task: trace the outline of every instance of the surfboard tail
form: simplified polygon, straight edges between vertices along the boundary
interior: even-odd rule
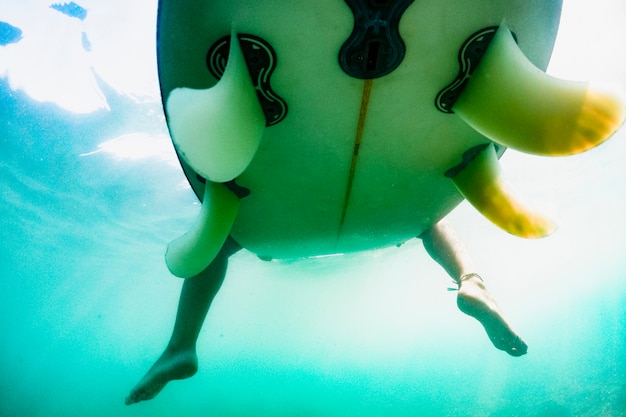
[[[502,177],[494,143],[469,150],[464,156],[464,161],[460,166],[448,171],[448,175],[461,193],[472,205],[488,219],[501,228],[514,235],[526,238],[539,238],[547,236],[554,232],[557,227],[555,222],[535,208],[520,199]]]
[[[178,153],[195,171],[208,180],[216,182],[226,182],[234,179],[245,170],[255,155],[261,140],[266,123],[266,119],[247,66],[238,37],[233,33],[231,37],[229,56],[223,76],[214,87],[202,90],[187,88],[178,88],[172,91],[167,99],[166,106],[171,136]]]
[[[200,213],[189,231],[182,236],[172,241],[168,246],[165,257],[168,268],[173,275],[183,278],[188,278],[199,274],[212,262],[219,252],[227,238],[236,218],[240,203],[239,198],[223,184],[206,181],[204,196]]]
[[[583,152],[600,144],[612,136],[624,122],[626,115],[626,98],[622,88],[601,87],[585,82],[566,81],[549,76],[531,63],[519,48],[507,26],[503,23],[495,34],[481,60],[453,107],[453,111],[476,130],[493,141],[521,152],[549,156],[569,155]]]

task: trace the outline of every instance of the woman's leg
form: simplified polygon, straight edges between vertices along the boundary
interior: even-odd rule
[[[127,405],[154,398],[169,381],[191,377],[196,373],[198,364],[196,349],[196,342],[210,306],[220,288],[226,273],[229,257],[241,248],[229,237],[215,260],[201,273],[191,278],[186,279],[182,288],[174,328],[169,342],[164,352],[135,387],[131,391],[125,401]]]
[[[476,267],[469,253],[448,222],[441,221],[420,236],[428,253],[449,275],[459,286],[457,300],[457,305],[461,311],[475,318],[482,324],[495,347],[508,353],[513,356],[523,356],[527,351],[527,345],[513,330],[504,317],[492,296],[487,290],[482,279],[476,272]]]

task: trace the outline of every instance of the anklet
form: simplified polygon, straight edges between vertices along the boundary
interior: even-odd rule
[[[448,291],[457,291],[460,287],[460,285],[463,281],[468,280],[475,277],[479,279],[481,282],[485,282],[484,281],[481,276],[476,273],[471,273],[464,275],[462,275],[458,282],[454,281],[453,281],[457,286],[456,288],[452,287],[448,287]]]
[[[468,279],[476,277],[477,278],[482,282],[484,282],[484,281],[481,276],[476,273],[471,273],[461,276],[460,281],[459,279],[459,284]]]

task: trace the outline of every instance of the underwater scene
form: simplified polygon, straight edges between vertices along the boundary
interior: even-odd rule
[[[503,173],[516,189],[552,213],[560,228],[546,239],[521,239],[501,231],[465,201],[446,217],[473,256],[481,275],[511,324],[528,345],[528,353],[518,358],[495,349],[479,322],[458,311],[455,285],[442,268],[429,257],[421,240],[415,238],[398,247],[341,255],[289,260],[263,260],[245,249],[232,256],[224,283],[213,303],[197,340],[198,372],[191,378],[169,383],[154,399],[127,406],[129,393],[164,350],[172,331],[183,281],[169,273],[163,256],[169,242],[189,230],[201,207],[181,168],[168,133],[159,89],[156,49],[157,0],[80,0],[64,3],[41,0],[1,1],[0,6],[0,332],[0,417],[245,417],[517,416],[538,417],[626,416],[626,128],[621,128],[610,141],[576,156],[545,158],[508,150],[501,159]],[[626,84],[626,4],[621,0],[565,0],[560,28],[548,73],[562,78]]]

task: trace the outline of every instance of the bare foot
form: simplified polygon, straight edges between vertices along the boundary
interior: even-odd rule
[[[482,324],[495,347],[508,353],[513,356],[521,356],[527,353],[527,344],[513,330],[502,314],[499,308],[490,294],[486,289],[482,280],[477,274],[470,274],[462,278],[460,283],[457,300],[457,305],[461,311],[475,318]]]
[[[194,350],[178,351],[172,351],[167,349],[140,381],[131,391],[129,395],[125,400],[125,404],[129,405],[154,398],[164,387],[169,381],[188,378],[194,375],[197,371],[198,365],[197,356]]]

